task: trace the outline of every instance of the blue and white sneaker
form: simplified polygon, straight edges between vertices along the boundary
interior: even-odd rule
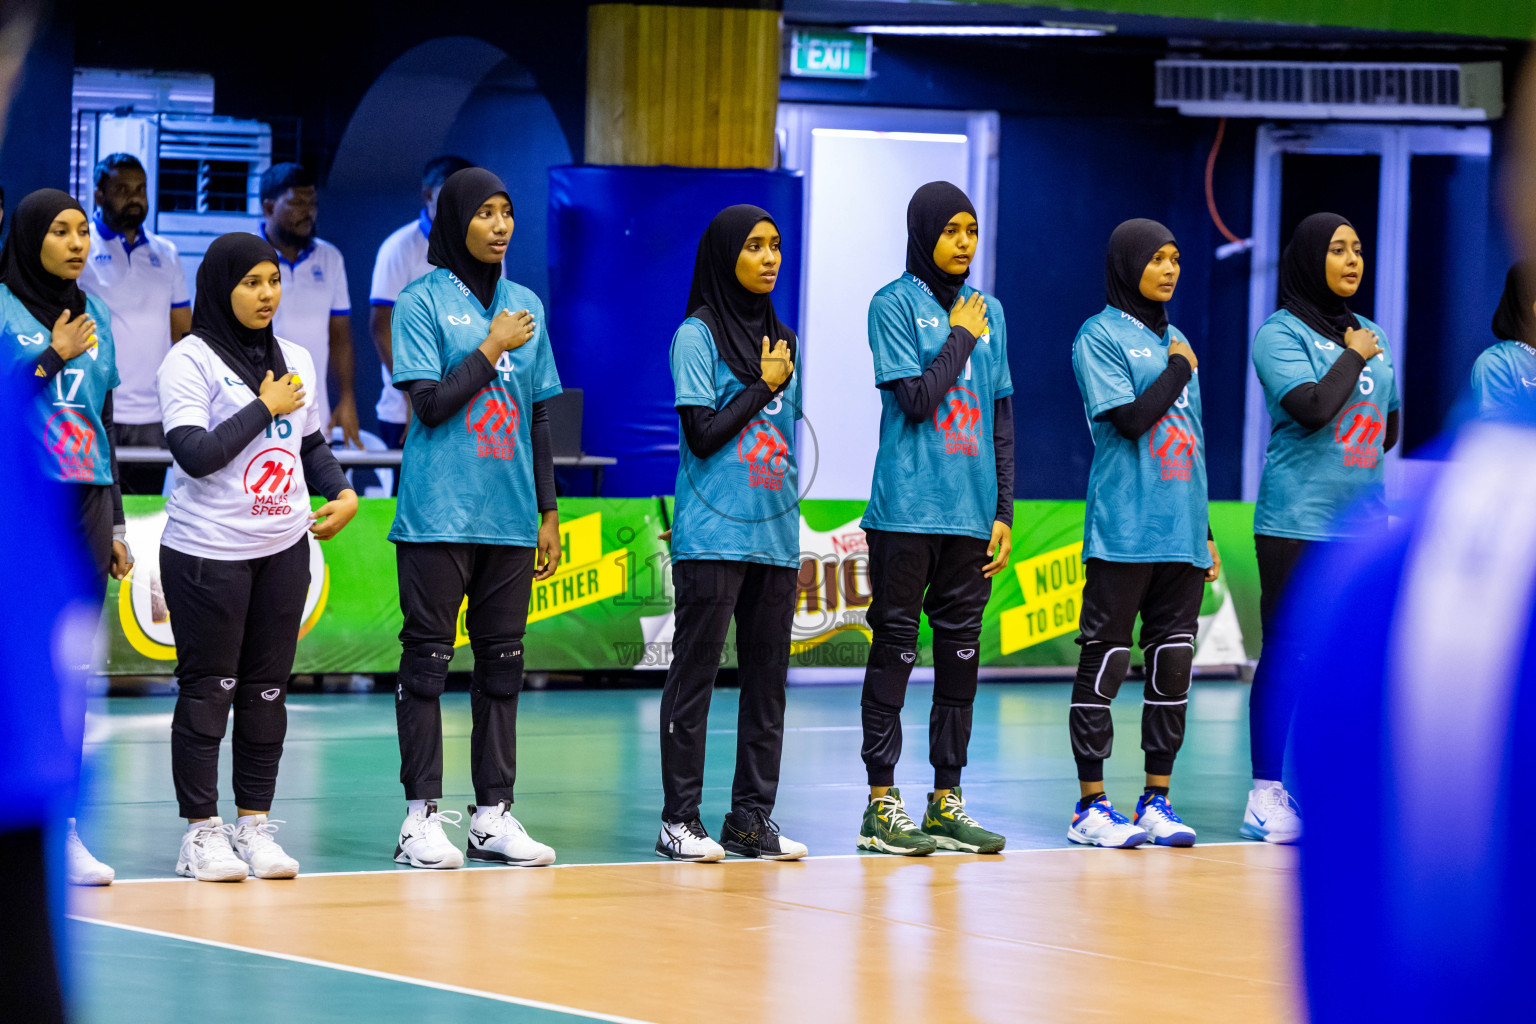
[[[1070,841],[1080,844],[1112,848],[1132,848],[1147,842],[1150,838],[1147,832],[1128,821],[1106,798],[1094,802],[1085,809],[1079,809],[1075,813],[1067,834]]]
[[[1275,844],[1292,844],[1300,841],[1303,829],[1298,804],[1279,782],[1272,782],[1267,786],[1250,791],[1240,832],[1243,837]]]
[[[1138,801],[1134,823],[1148,833],[1156,845],[1179,847],[1189,847],[1195,845],[1196,833],[1174,811],[1166,795],[1144,792]]]

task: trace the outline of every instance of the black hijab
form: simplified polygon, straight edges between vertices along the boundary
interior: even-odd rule
[[[243,232],[233,232],[219,236],[209,247],[197,271],[195,300],[191,329],[258,395],[265,374],[270,371],[277,379],[285,374],[287,369],[271,326],[253,330],[241,323],[232,309],[231,295],[241,280],[259,263],[268,262],[279,267],[277,252],[271,244],[256,235]],[[324,387],[324,381],[303,383],[310,389]]]
[[[1106,290],[1107,304],[1136,318],[1161,339],[1169,324],[1164,302],[1146,298],[1139,289],[1147,265],[1161,247],[1176,242],[1170,230],[1160,223],[1150,219],[1138,218],[1122,222],[1111,234],[1106,257]]]
[[[73,320],[85,311],[86,297],[76,281],[59,278],[44,269],[41,260],[41,249],[49,228],[61,212],[72,209],[84,214],[82,206],[62,190],[46,188],[28,194],[9,217],[10,233],[0,253],[0,282],[7,286],[39,323],[51,331],[61,312],[68,309]]]
[[[1536,347],[1536,315],[1533,311],[1533,304],[1536,300],[1536,289],[1532,288],[1531,273],[1534,268],[1524,260],[1513,265],[1507,273],[1504,291],[1492,321],[1492,331],[1500,340],[1515,340]]]
[[[975,208],[962,190],[947,181],[937,181],[924,184],[914,194],[907,209],[907,240],[906,270],[927,285],[942,308],[947,312],[953,307],[957,296],[969,273],[954,275],[943,271],[934,261],[933,252],[945,227],[958,213],[965,212],[975,217]]]
[[[510,196],[503,182],[490,171],[479,167],[467,167],[448,177],[439,193],[437,211],[429,233],[428,263],[447,269],[468,288],[484,309],[489,309],[502,274],[501,262],[485,263],[471,255],[466,244],[467,229],[479,207],[495,195]]]
[[[1360,324],[1343,299],[1328,286],[1325,271],[1328,249],[1334,234],[1340,226],[1354,227],[1345,217],[1330,213],[1316,213],[1301,221],[1281,257],[1279,273],[1280,307],[1289,311],[1318,334],[1343,344],[1346,330],[1357,328]]]
[[[725,208],[712,219],[699,241],[686,315],[701,319],[709,329],[721,357],[743,384],[749,385],[761,378],[761,338],[768,336],[771,347],[781,340],[787,341],[791,361],[797,358],[797,335],[778,318],[769,294],[757,294],[742,286],[735,273],[741,249],[757,223],[765,220],[778,226],[770,214],[755,206],[743,204]],[[778,390],[788,387],[788,378]]]

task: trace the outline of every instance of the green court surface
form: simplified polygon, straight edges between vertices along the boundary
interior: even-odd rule
[[[425,1021],[444,1020],[540,1021],[566,1018],[565,1014],[377,977],[76,921],[68,931],[74,954],[71,986],[82,1022],[183,1020],[193,1007],[210,1009],[254,988],[262,1021]],[[657,690],[527,692],[520,711],[518,800],[514,810],[535,837],[556,847],[562,864],[652,861],[660,809]],[[400,870],[391,859],[403,810],[391,693],[304,695],[289,698],[289,729],[273,818],[285,821],[278,838],[307,873]],[[1008,835],[1008,850],[1061,847],[1078,790],[1067,735],[1068,683],[988,684],[980,686],[964,786],[969,809],[982,824]],[[87,784],[79,831],[92,852],[115,868],[119,881],[172,877],[183,823],[176,813],[170,774],[169,733],[174,697],[136,697],[97,700],[87,725]],[[821,685],[790,689],[776,820],[785,834],[808,844],[812,855],[852,855],[864,801],[858,685]],[[1191,695],[1189,726],[1171,792],[1175,805],[1203,842],[1235,842],[1248,787],[1247,686],[1239,682],[1197,682]],[[721,689],[711,709],[703,818],[714,835],[728,806],[735,750],[736,690]],[[1128,683],[1113,711],[1120,742],[1105,774],[1108,794],[1129,814],[1141,787],[1139,683]],[[926,759],[931,686],[912,685],[903,714],[905,749],[896,777],[915,815],[932,780]],[[446,764],[444,808],[463,812],[470,802],[468,694],[451,693],[443,701]],[[233,820],[227,740],[221,758],[221,813]]]

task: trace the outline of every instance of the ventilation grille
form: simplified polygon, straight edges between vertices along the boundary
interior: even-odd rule
[[[1321,120],[1378,120],[1487,121],[1503,115],[1502,68],[1497,62],[1461,64],[1399,63],[1325,63],[1165,59],[1156,63],[1156,105],[1175,108],[1189,116],[1285,117]]]

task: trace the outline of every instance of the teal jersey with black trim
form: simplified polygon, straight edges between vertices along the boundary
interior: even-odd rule
[[[917,423],[910,421],[891,392],[882,388],[879,440],[870,500],[862,527],[896,532],[959,535],[990,539],[996,515],[997,479],[993,432],[995,401],[1014,393],[1007,357],[1006,329],[1001,302],[984,295],[989,325],[956,380],[947,382],[936,412]],[[873,354],[875,386],[923,374],[950,335],[949,316],[924,283],[909,273],[881,288],[870,302],[867,337]],[[964,285],[958,295],[964,299],[977,290]]]
[[[397,511],[388,539],[398,542],[460,542],[532,547],[536,545],[539,523],[530,435],[532,405],[562,392],[546,328],[542,303],[532,291],[506,279],[500,280],[488,311],[449,270],[438,268],[406,286],[392,311],[393,380],[396,385],[416,380],[439,380],[485,341],[495,314],[527,309],[537,322],[534,336],[517,349],[502,353],[495,364],[496,377],[461,410],[433,428],[413,418],[404,446]]]
[[[1285,411],[1281,401],[1294,387],[1319,382],[1341,355],[1345,347],[1311,329],[1293,314],[1283,308],[1267,318],[1254,339],[1252,354],[1255,371],[1263,388],[1272,426],[1255,512],[1254,531],[1260,534],[1307,540],[1335,540],[1363,535],[1385,525],[1384,446],[1387,415],[1400,407],[1388,338],[1378,325],[1357,314],[1360,327],[1375,333],[1383,350],[1364,367],[1352,393],[1329,424],[1310,432]]]
[[[1169,409],[1147,433],[1133,441],[1126,438],[1104,417],[1108,411],[1134,402],[1168,367],[1170,342],[1186,338],[1171,324],[1161,338],[1132,315],[1109,306],[1084,323],[1073,345],[1072,363],[1095,446],[1088,487],[1083,557],[1122,562],[1185,562],[1207,569],[1212,563],[1208,545],[1208,494],[1198,370]]]
[[[744,561],[790,567],[799,565],[799,499],[796,451],[796,422],[802,417],[800,375],[797,367],[788,385],[742,428],[735,440],[702,459],[691,452],[679,424],[679,467],[676,480],[671,552],[673,559]],[[746,387],[720,356],[710,331],[702,321],[691,316],[683,321],[672,339],[669,357],[675,392],[674,406],[700,406],[721,410]]]
[[[108,307],[99,297],[87,295],[86,312],[96,323],[97,345],[67,362],[62,370],[46,384],[38,378],[38,360],[51,344],[52,326],[40,324],[9,288],[0,284],[0,347],[21,390],[34,389],[37,395],[26,421],[28,432],[36,439],[45,472],[51,480],[105,486],[112,484],[111,439],[104,428],[100,413],[108,395],[120,384]]]

